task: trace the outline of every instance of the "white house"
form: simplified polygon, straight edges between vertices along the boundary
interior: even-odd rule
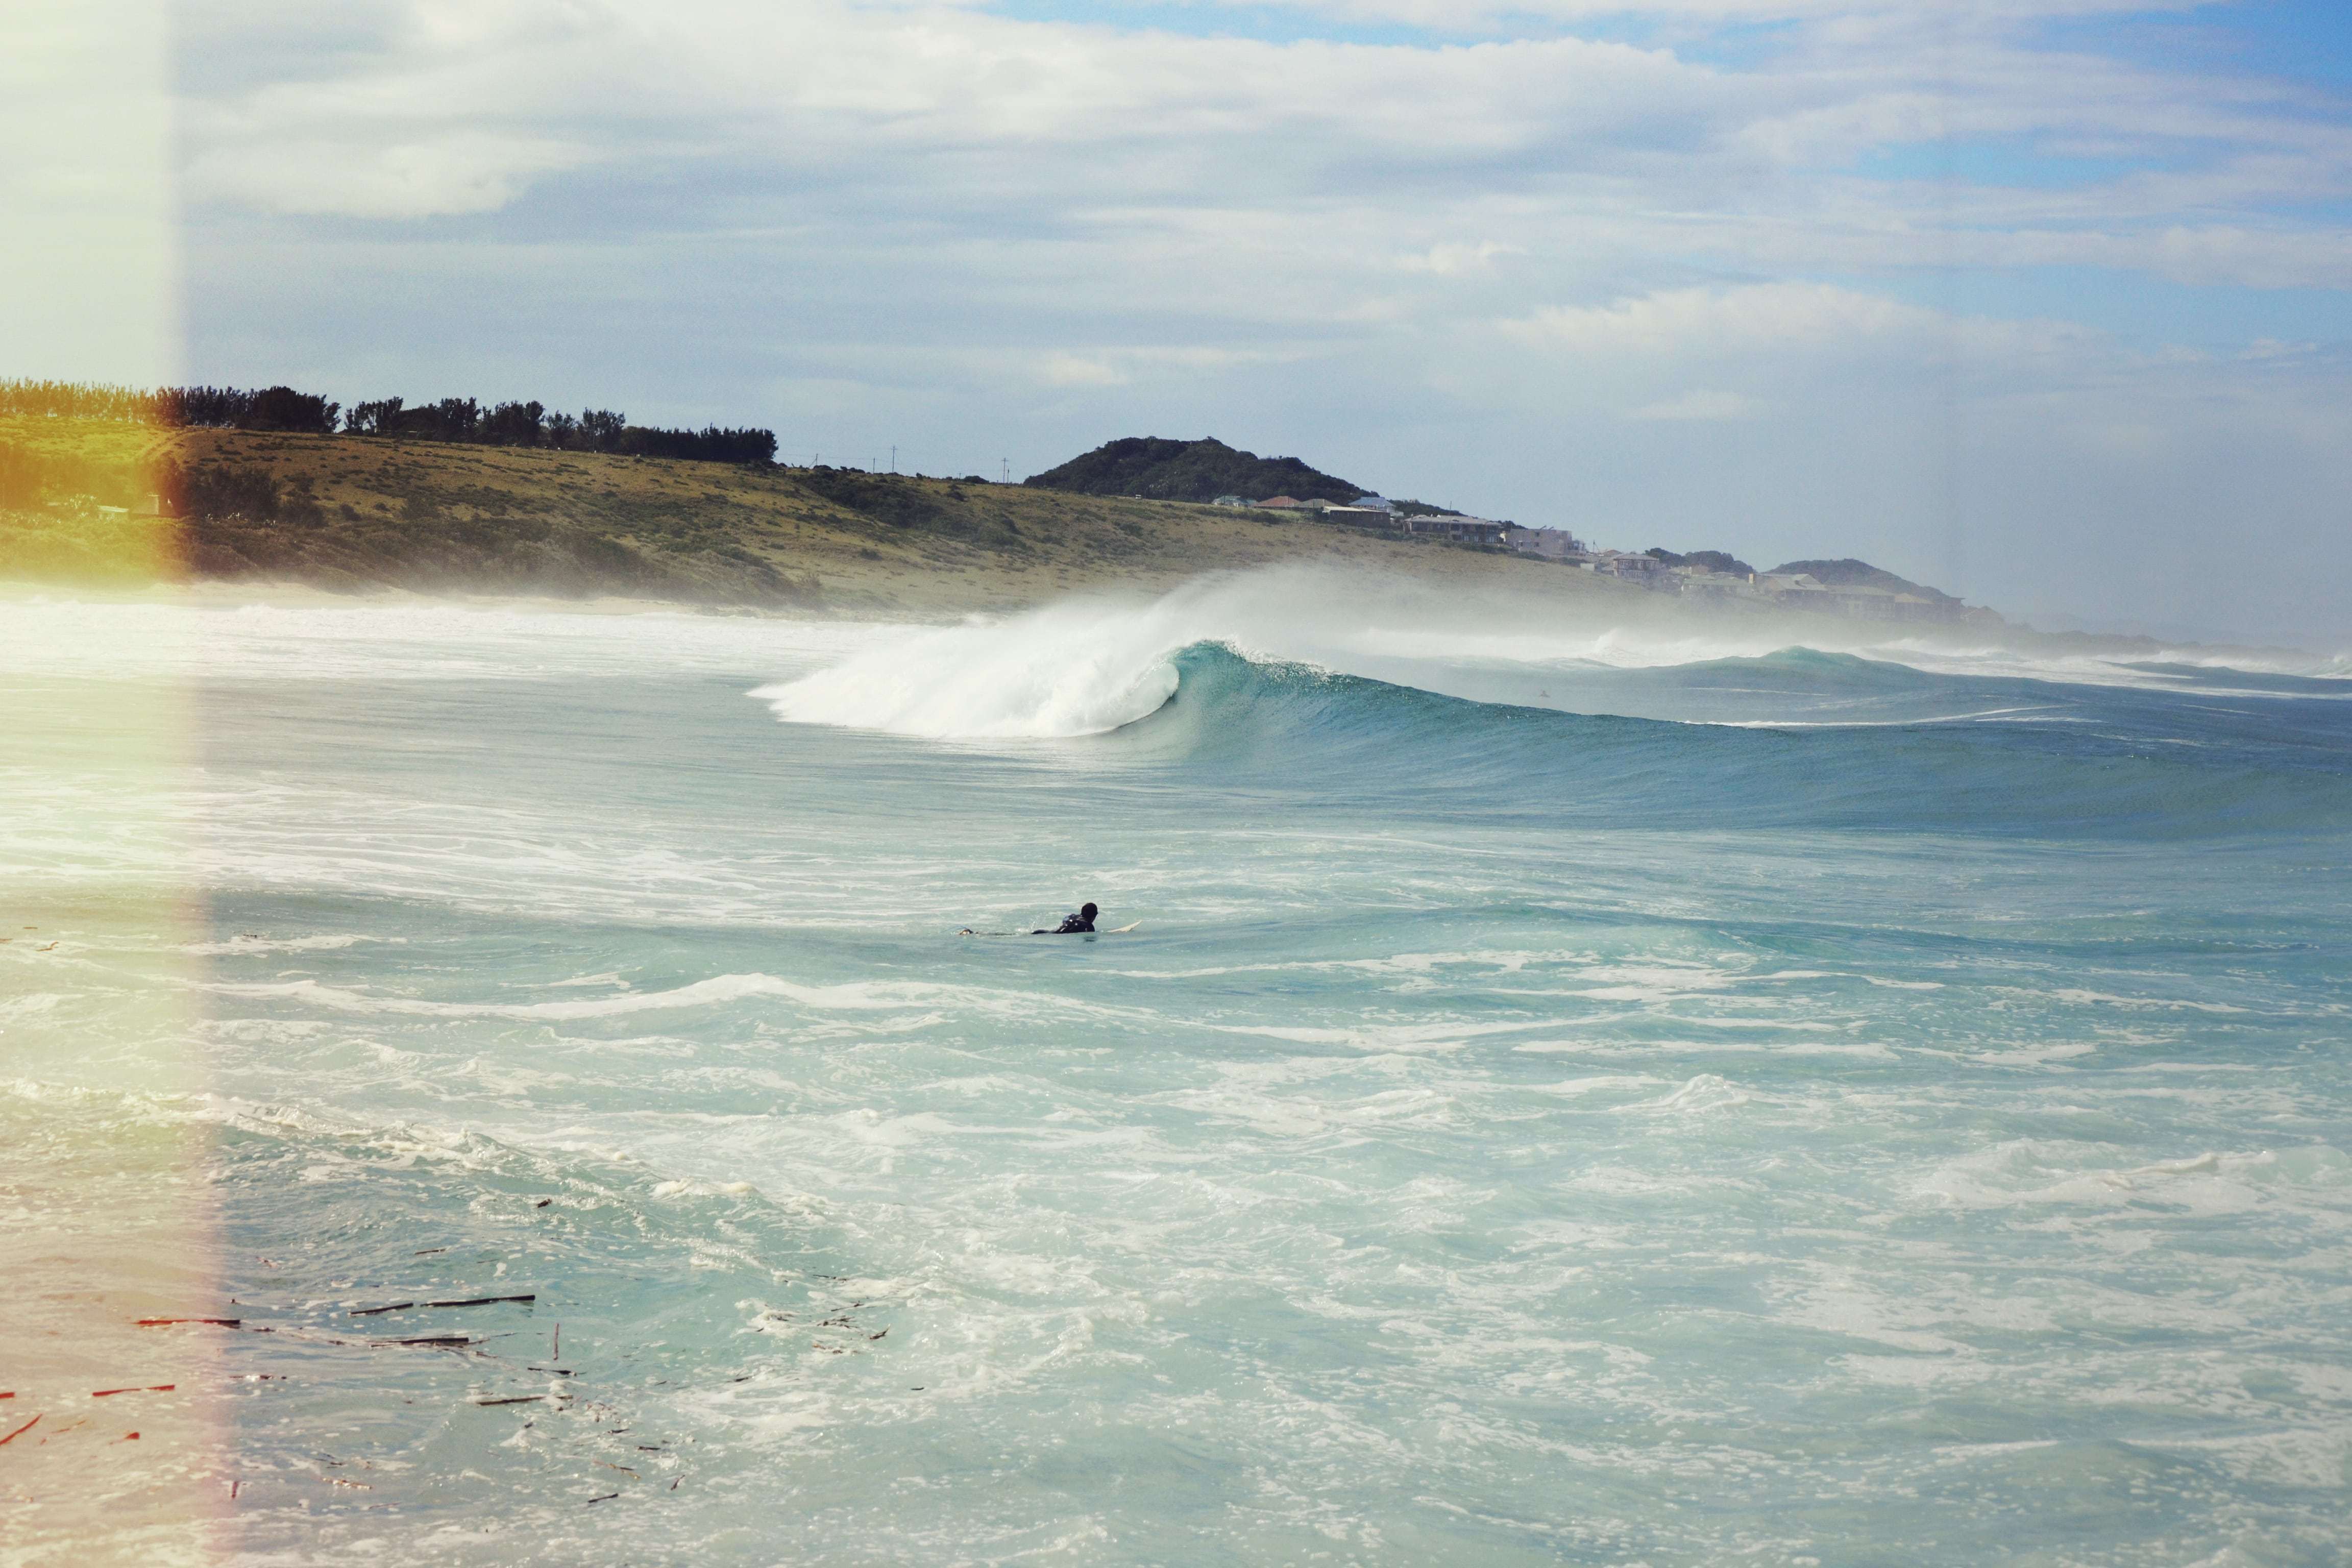
[[[1653,556],[1611,550],[1598,552],[1585,563],[1585,568],[1600,574],[1612,576],[1648,587],[1664,587],[1674,582],[1664,563]]]
[[[1581,555],[1583,547],[1573,534],[1565,530],[1508,526],[1503,531],[1501,542],[1514,551],[1550,560],[1568,561]]]

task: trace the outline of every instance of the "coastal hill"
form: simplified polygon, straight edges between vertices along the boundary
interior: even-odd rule
[[[1835,560],[1806,560],[1788,563],[1772,569],[1775,574],[1806,574],[1828,587],[1876,587],[1891,593],[1915,595],[1935,603],[1957,605],[1961,602],[1943,591],[1916,583],[1853,557]]]
[[[0,414],[0,577],[131,584],[187,577],[292,581],[326,588],[621,596],[863,617],[929,617],[1021,608],[1081,591],[1162,591],[1202,573],[1299,562],[1377,566],[1470,592],[1489,589],[1634,606],[1655,596],[1588,573],[1488,550],[1213,507],[1066,492],[1033,486],[674,458],[627,453],[297,430],[161,426],[142,418]]]
[[[1368,488],[1315,469],[1297,458],[1261,458],[1213,439],[1189,441],[1155,437],[1129,437],[1113,441],[1024,481],[1027,487],[1087,495],[1129,497],[1187,502],[1208,502],[1228,495],[1258,501],[1286,494],[1295,499],[1348,502],[1370,493]]]

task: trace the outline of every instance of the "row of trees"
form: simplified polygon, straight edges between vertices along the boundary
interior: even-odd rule
[[[538,401],[504,403],[485,406],[471,399],[448,398],[411,407],[398,398],[357,403],[344,420],[347,433],[502,446],[534,447],[766,466],[774,460],[776,438],[769,429],[708,426],[698,431],[631,426],[622,412],[586,408],[578,416],[549,410]]]
[[[0,380],[0,415],[121,419],[173,426],[202,426],[255,430],[330,433],[500,446],[530,447],[751,465],[772,464],[778,442],[770,429],[709,426],[697,430],[633,426],[617,411],[587,408],[578,416],[551,411],[537,401],[482,405],[471,398],[447,398],[410,406],[401,397],[358,402],[346,414],[337,402],[282,386],[257,390],[207,386],[143,390],[92,384]]]
[[[0,414],[37,416],[74,416],[124,420],[171,426],[202,426],[260,430],[331,433],[337,428],[338,403],[282,386],[258,390],[209,386],[140,389],[97,384],[26,380],[0,381]]]

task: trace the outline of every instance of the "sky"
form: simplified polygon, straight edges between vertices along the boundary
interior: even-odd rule
[[[2352,9],[2319,0],[2200,5],[2113,0],[0,0],[0,131],[44,153],[0,171],[16,234],[0,265],[0,374],[293,384],[342,397],[472,395],[621,408],[638,422],[768,425],[789,459],[1019,479],[1118,436],[1205,437],[1306,460],[1370,488],[1631,548],[1727,549],[1757,564],[1853,554],[2038,623],[2352,646]]]

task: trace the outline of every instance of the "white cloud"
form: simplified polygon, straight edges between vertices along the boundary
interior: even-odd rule
[[[1896,335],[1922,338],[1950,329],[1949,320],[1925,309],[1827,284],[1780,283],[1730,288],[1694,288],[1662,291],[1599,307],[1546,307],[1508,329],[1524,338],[1579,353],[1650,355],[1695,352],[1745,353],[1798,347],[1832,347]]]
[[[2071,3],[1977,7],[1951,26],[1908,5],[1691,5],[1694,17],[1744,11],[1813,19],[1784,53],[1745,71],[1696,65],[1666,48],[1507,35],[1469,48],[1280,44],[1017,22],[968,8],[804,0],[782,8],[738,0],[674,0],[660,8],[596,0],[358,1],[334,14],[341,36],[304,69],[249,79],[232,63],[300,26],[274,5],[241,31],[246,6],[215,0],[197,47],[231,62],[186,105],[188,195],[202,205],[398,220],[500,210],[561,174],[608,180],[677,174],[689,201],[716,166],[755,184],[793,186],[833,213],[883,199],[936,218],[1077,223],[1106,201],[1134,214],[1201,209],[1419,220],[1501,202],[1510,220],[1471,241],[1438,235],[1402,266],[1453,276],[1518,253],[1539,257],[1599,230],[1636,231],[1653,258],[1705,248],[1812,270],[1886,265],[2084,265],[2144,270],[2179,281],[2334,287],[2345,277],[2352,229],[2271,215],[2263,204],[2352,195],[2352,131],[2283,89],[2038,52],[2013,35],[2015,18],[2082,10]],[[2138,167],[2068,191],[1918,177],[1870,181],[1820,174],[1870,151],[1948,137],[2063,142]],[[1577,4],[1515,9],[1570,17],[1625,9]]]

